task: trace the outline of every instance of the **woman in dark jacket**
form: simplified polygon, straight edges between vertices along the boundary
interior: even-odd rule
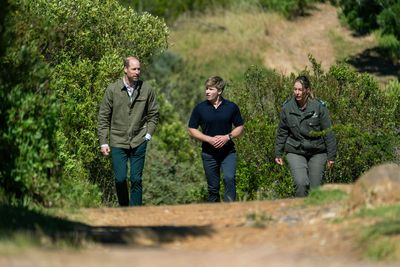
[[[294,180],[296,197],[303,197],[307,196],[309,189],[319,186],[321,183],[326,164],[330,169],[334,164],[336,153],[336,142],[335,137],[331,129],[331,123],[328,110],[323,102],[314,98],[311,92],[310,83],[306,76],[300,76],[295,79],[294,86],[293,97],[288,100],[283,104],[280,121],[278,128],[275,147],[275,162],[280,165],[284,165],[283,156],[285,151],[287,154],[287,160]]]

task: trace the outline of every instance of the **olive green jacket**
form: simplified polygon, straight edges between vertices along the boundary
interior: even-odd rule
[[[121,78],[112,84],[107,88],[99,109],[98,122],[98,134],[100,145],[109,143],[111,147],[129,148],[133,148],[138,146],[145,141],[144,137],[148,132],[151,136],[155,131],[159,117],[159,110],[154,91],[146,82],[138,81],[131,99]]]
[[[293,96],[291,99],[284,103],[281,113],[280,122],[278,127],[275,148],[275,157],[282,157],[284,152],[306,155],[310,155],[327,152],[328,160],[334,160],[336,156],[336,140],[331,128],[331,123],[328,110],[323,102],[319,100],[313,99],[308,100],[304,111],[300,110],[297,105],[296,101]]]

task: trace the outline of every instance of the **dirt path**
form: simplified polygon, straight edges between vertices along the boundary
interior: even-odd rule
[[[358,249],[358,245],[351,229],[361,226],[359,221],[349,220],[345,223],[332,223],[332,219],[340,218],[345,205],[338,203],[322,207],[304,206],[300,199],[285,199],[287,200],[223,204],[202,204],[131,208],[111,208],[82,210],[81,221],[91,226],[89,235],[99,242],[80,251],[64,250],[24,250],[12,253],[0,254],[0,266],[40,266],[47,267],[86,266],[117,266],[124,264],[139,266],[234,266],[275,266],[279,267],[294,266],[348,266],[352,267],[365,266],[396,266],[362,261]]]
[[[305,65],[310,66],[308,63],[308,54],[312,54],[322,66],[323,70],[328,70],[331,65],[337,60],[337,54],[332,39],[339,38],[347,42],[349,47],[344,49],[358,49],[355,47],[360,46],[360,52],[367,46],[374,43],[372,36],[365,37],[361,38],[352,36],[350,31],[341,26],[337,16],[337,11],[333,6],[326,4],[316,5],[316,9],[311,11],[310,15],[293,21],[277,20],[266,25],[266,32],[271,45],[266,48],[264,62],[265,66],[287,74],[298,71],[303,69]],[[363,44],[363,48],[359,45]]]

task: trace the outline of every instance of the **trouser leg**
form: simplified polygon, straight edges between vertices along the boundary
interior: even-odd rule
[[[303,197],[307,196],[308,192],[309,183],[310,183],[308,175],[308,166],[306,157],[304,156],[292,153],[288,153],[287,155],[287,159],[289,164],[290,170],[293,177],[295,188],[295,196],[298,197]]]
[[[322,153],[320,154],[316,154],[310,157],[309,161],[308,162],[308,171],[310,182],[310,188],[314,188],[320,186],[324,174],[326,162],[327,162],[327,155],[326,153]]]
[[[116,189],[118,201],[120,206],[129,206],[129,199],[126,179],[127,177],[127,168],[128,150],[122,148],[112,147],[111,151],[112,163],[115,179]]]
[[[220,165],[217,159],[213,156],[209,154],[203,152],[202,155],[203,167],[204,169],[208,187],[208,202],[219,202],[220,200],[219,189],[220,191]]]
[[[145,160],[145,156],[147,145],[147,141],[142,143],[142,144],[135,148],[131,149],[130,160],[130,181],[131,185],[130,192],[130,206],[142,206],[142,177]]]
[[[236,199],[236,182],[235,184],[236,168],[237,157],[236,153],[229,153],[222,161],[221,166],[224,176],[224,184],[225,188],[224,197],[224,201],[227,202],[235,201]]]

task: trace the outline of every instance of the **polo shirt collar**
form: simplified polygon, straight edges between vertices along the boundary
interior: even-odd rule
[[[220,96],[221,102],[219,106],[223,105],[226,101],[222,96]],[[207,102],[210,106],[211,105],[213,104],[211,102],[207,100]]]

